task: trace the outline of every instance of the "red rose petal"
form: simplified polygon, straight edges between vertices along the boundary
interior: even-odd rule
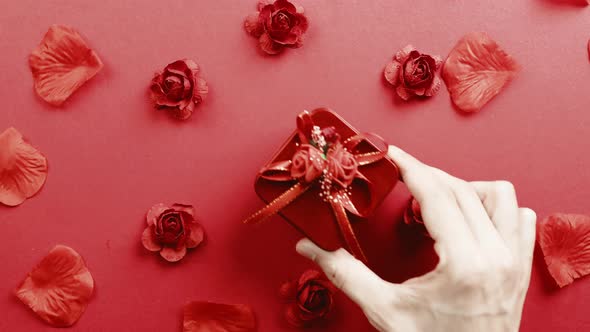
[[[261,49],[268,54],[273,55],[279,54],[280,53],[284,50],[283,46],[279,44],[274,42],[271,38],[268,33],[263,33],[259,40],[259,41]]]
[[[512,57],[503,51],[494,40],[484,33],[479,32],[469,34],[462,38],[451,52],[444,65],[442,75],[454,103],[459,109],[468,112],[478,111],[494,97],[514,78],[519,67]]]
[[[550,273],[560,287],[563,287],[571,283],[576,279],[586,275],[590,274],[590,216],[573,214],[565,214],[559,213],[550,216],[538,223],[537,228],[539,244],[543,252],[548,269]]]
[[[36,194],[44,184],[46,180],[48,168],[46,159],[39,151],[29,144],[24,141],[22,135],[14,128],[9,128],[0,134],[0,203],[10,206],[16,206],[22,203],[28,198]]]
[[[170,262],[176,262],[180,260],[185,256],[187,251],[187,247],[183,245],[178,248],[164,247],[161,249],[160,253],[161,257]]]
[[[186,240],[186,247],[189,248],[194,248],[198,246],[203,241],[204,237],[204,231],[203,227],[199,224],[195,222],[188,224],[187,227],[190,227],[189,232],[190,232],[189,236]]]
[[[184,313],[183,332],[249,332],[258,330],[255,317],[253,310],[247,305],[236,305],[220,304],[208,302],[200,302],[196,301],[188,304],[184,307]]]
[[[86,309],[94,288],[94,281],[81,256],[71,248],[61,245],[56,245],[49,253],[33,270],[16,290],[16,296],[27,305],[42,319],[51,325],[57,327],[65,327],[73,325],[79,319]]]
[[[151,207],[147,214],[146,220],[148,225],[156,225],[158,217],[165,211],[169,209],[169,207],[168,207],[162,203],[159,203]]]
[[[287,322],[291,325],[295,327],[304,327],[305,323],[301,318],[299,314],[300,310],[297,305],[293,303],[288,305],[285,310],[285,318]]]
[[[73,93],[87,81],[96,75],[101,69],[103,65],[96,53],[89,48],[77,31],[70,27],[59,25],[55,25],[50,27],[39,46],[30,54],[29,63],[33,76],[35,89],[39,96],[52,105],[59,106]]]
[[[259,13],[256,13],[249,15],[245,18],[244,23],[244,28],[248,34],[249,34],[254,37],[259,38],[264,32],[264,27],[262,22],[261,22]]]
[[[158,242],[156,238],[154,229],[155,225],[151,225],[146,228],[142,234],[142,243],[145,248],[150,251],[157,252],[155,251],[159,251],[162,249],[162,245],[158,243]]]

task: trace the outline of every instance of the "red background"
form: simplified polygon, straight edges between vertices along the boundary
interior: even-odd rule
[[[560,4],[551,0],[413,1],[302,1],[311,24],[305,47],[271,58],[258,53],[255,40],[242,31],[242,19],[256,8],[256,1],[130,1],[0,0],[0,101],[0,130],[13,125],[49,158],[50,170],[45,188],[17,209],[0,206],[0,306],[2,331],[50,331],[11,292],[27,273],[55,244],[68,244],[84,256],[96,282],[95,296],[73,331],[180,331],[182,304],[195,299],[253,305],[259,319],[260,331],[287,331],[276,294],[280,284],[312,266],[293,251],[299,235],[278,217],[258,227],[243,226],[241,220],[262,205],[252,189],[255,175],[293,129],[297,112],[321,106],[330,106],[360,130],[376,132],[425,161],[466,179],[508,179],[516,185],[521,205],[535,209],[541,217],[555,211],[589,212],[590,152],[590,68],[586,46],[590,30],[590,9]],[[396,51],[410,42],[425,52],[446,56],[459,38],[470,31],[486,31],[524,67],[515,81],[479,113],[468,117],[454,110],[445,88],[429,100],[404,103],[393,98],[393,91],[382,82],[382,69]],[[51,23],[75,26],[104,61],[106,68],[59,109],[52,108],[34,94],[27,59]],[[393,282],[426,271],[433,261],[427,243],[398,223],[408,194],[400,184],[364,228],[361,238],[379,274]],[[521,331],[590,331],[590,280],[584,279],[557,291],[537,253]],[[158,202],[194,203],[208,234],[207,243],[177,264],[169,264],[143,249],[140,243],[146,209]],[[210,96],[188,122],[177,122],[153,110],[147,98],[147,87],[154,71],[174,60],[186,57],[196,59],[210,85]],[[339,314],[326,331],[370,331],[370,325],[354,305],[340,296]]]

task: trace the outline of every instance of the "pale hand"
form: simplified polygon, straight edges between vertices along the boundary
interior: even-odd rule
[[[372,325],[380,331],[395,332],[518,332],[525,297],[529,285],[535,236],[536,215],[532,210],[518,207],[514,186],[505,181],[483,182],[467,182],[424,164],[398,148],[390,146],[389,155],[399,167],[403,180],[420,205],[423,219],[427,230],[435,242],[435,250],[440,260],[434,271],[400,284],[387,283],[343,249],[332,252],[322,250],[305,238],[297,244],[297,251],[317,263],[324,271],[330,280],[360,306]]]

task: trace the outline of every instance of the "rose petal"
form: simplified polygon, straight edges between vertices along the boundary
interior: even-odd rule
[[[259,41],[261,49],[268,54],[273,55],[279,54],[284,50],[283,46],[279,44],[274,42],[267,33],[265,33],[260,37]]]
[[[160,251],[162,248],[161,244],[158,243],[156,239],[154,228],[155,226],[152,225],[147,227],[142,234],[142,243],[145,248],[150,251],[157,252],[155,251]]]
[[[194,103],[192,99],[187,101],[186,106],[180,105],[179,106],[175,108],[169,109],[171,115],[176,118],[180,120],[186,120],[191,117],[194,111],[195,104]]]
[[[247,16],[244,21],[244,28],[248,34],[249,34],[254,37],[259,38],[264,32],[264,26],[261,21],[259,13],[255,13]]]
[[[14,128],[7,128],[0,136],[0,203],[10,206],[16,206],[22,203],[28,198],[36,194],[42,187],[46,180],[48,168],[46,159],[39,151],[29,144],[24,141],[22,135]]]
[[[300,315],[300,311],[297,305],[295,304],[290,304],[286,307],[285,312],[285,318],[287,322],[288,323],[293,326],[299,328],[305,326],[305,322],[301,319]]]
[[[400,63],[394,60],[387,64],[387,65],[384,70],[384,76],[387,81],[392,85],[394,86],[398,85],[399,81],[399,72],[401,65]]]
[[[404,100],[408,100],[411,98],[412,94],[405,88],[401,85],[398,85],[396,89],[398,96]]]
[[[199,223],[193,222],[187,225],[189,233],[189,235],[186,240],[186,244],[187,248],[194,248],[198,246],[203,241],[204,237],[204,229]]]
[[[279,289],[279,295],[281,299],[291,301],[296,297],[297,293],[297,283],[293,282],[284,282]]]
[[[182,204],[178,203],[174,203],[171,208],[177,211],[181,211],[186,213],[190,215],[190,216],[194,218],[195,216],[195,210],[193,206],[191,205]]]
[[[186,255],[187,249],[185,245],[181,246],[177,248],[165,247],[164,246],[160,252],[161,257],[170,262],[176,262],[182,259]]]
[[[159,203],[151,207],[147,214],[146,220],[148,225],[156,225],[158,217],[167,210],[171,209],[162,203]]]
[[[35,90],[39,96],[52,105],[59,106],[87,81],[96,75],[102,68],[103,64],[95,52],[89,48],[77,31],[70,27],[59,25],[53,25],[48,30],[40,44],[31,54],[29,58],[29,63],[33,76]]]
[[[462,38],[451,52],[444,65],[442,75],[454,103],[459,109],[468,112],[478,111],[503,89],[515,76],[519,68],[513,58],[502,50],[494,40],[484,33],[471,33]]]
[[[441,79],[437,76],[435,76],[431,85],[431,86],[426,89],[424,93],[425,96],[432,96],[436,94],[440,89],[442,84],[441,83]]]
[[[297,12],[297,8],[292,3],[287,0],[276,0],[274,3],[275,12],[276,11],[283,9],[285,9],[289,12],[294,14],[295,13]]]
[[[394,60],[395,60],[400,63],[404,63],[407,58],[409,57],[410,53],[417,50],[413,45],[408,45],[401,50],[394,56]]]
[[[94,281],[83,260],[79,254],[70,247],[59,245],[52,249],[49,253],[29,274],[16,291],[16,296],[33,310],[38,316],[49,324],[56,327],[65,327],[73,325],[79,319],[86,309],[94,288]]]
[[[568,285],[578,278],[590,274],[590,216],[573,214],[565,214],[559,213],[550,216],[538,223],[537,228],[539,244],[543,252],[548,269],[550,273],[560,287]]]
[[[183,332],[252,332],[257,330],[257,325],[255,316],[253,311],[249,306],[240,304],[236,305],[221,304],[208,302],[200,302],[196,301],[188,304],[184,307],[184,311]]]
[[[194,98],[193,100],[197,99],[197,103],[199,103],[203,101],[207,96],[209,92],[209,90],[207,82],[203,79],[199,77],[197,80],[196,88],[194,90]]]

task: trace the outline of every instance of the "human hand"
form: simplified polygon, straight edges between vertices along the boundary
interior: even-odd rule
[[[536,215],[532,210],[518,207],[514,187],[507,181],[485,182],[467,182],[424,164],[398,148],[391,146],[388,155],[395,161],[408,188],[420,205],[425,226],[435,242],[435,250],[439,257],[439,263],[433,271],[400,284],[387,283],[343,249],[332,252],[322,250],[306,238],[297,243],[297,251],[318,264],[333,283],[359,305],[373,326],[380,331],[395,332],[459,332],[518,331],[525,297],[529,285],[535,236]]]

